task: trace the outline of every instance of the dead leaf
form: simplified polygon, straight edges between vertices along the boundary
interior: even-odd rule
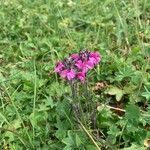
[[[98,82],[92,87],[92,91],[95,91],[103,89],[107,87],[107,83],[105,82]]]
[[[150,139],[145,139],[144,142],[144,146],[150,148]]]

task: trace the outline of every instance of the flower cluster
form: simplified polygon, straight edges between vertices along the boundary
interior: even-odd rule
[[[87,72],[92,69],[101,61],[101,57],[99,53],[95,51],[96,52],[91,52],[87,50],[83,51],[80,51],[80,52],[76,54],[72,54],[67,58],[62,61],[60,61],[56,64],[55,71],[57,73],[63,78],[69,80],[79,80],[83,83],[86,77]]]

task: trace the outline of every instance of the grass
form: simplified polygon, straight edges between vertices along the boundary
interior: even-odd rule
[[[66,150],[77,149],[86,150],[101,149],[144,149],[144,141],[150,139],[150,123],[149,119],[150,107],[149,103],[150,101],[150,66],[150,31],[149,27],[150,3],[148,0],[128,0],[124,1],[106,0],[75,0],[77,1],[65,0],[61,1],[43,0],[1,0],[0,3],[0,102],[0,149],[4,148],[8,145],[11,150],[32,149],[43,150],[50,149],[57,150],[62,149]],[[75,121],[71,110],[72,101],[70,98],[71,89],[67,83],[59,78],[53,71],[57,61],[69,55],[71,53],[78,52],[82,49],[98,50],[102,56],[102,62],[92,71],[88,73],[88,77],[89,83],[88,87],[91,95],[91,100],[87,100],[83,95],[79,97],[83,112],[84,123]],[[91,127],[92,122],[88,117],[96,111],[96,130]],[[86,104],[91,106],[89,111],[84,110]],[[82,93],[82,86],[79,85],[81,95]]]

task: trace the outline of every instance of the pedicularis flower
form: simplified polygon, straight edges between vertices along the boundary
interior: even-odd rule
[[[70,81],[71,80],[78,80],[82,82],[84,82],[86,77],[87,72],[95,67],[101,60],[101,56],[98,52],[94,51],[95,52],[91,51],[85,50],[84,51],[80,51],[80,52],[75,54],[71,54],[68,58],[66,58],[62,61],[60,61],[56,64],[55,71],[57,73],[63,78]]]

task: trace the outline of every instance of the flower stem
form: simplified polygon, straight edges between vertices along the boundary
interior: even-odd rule
[[[72,94],[72,99],[75,100],[76,100],[77,96],[77,92],[76,85],[77,87],[76,83],[73,83],[73,81],[70,81],[70,83]]]
[[[72,93],[73,105],[72,103],[74,114],[75,112],[75,116],[79,119],[83,121],[86,126],[86,123],[83,112],[82,105],[80,99],[78,99],[77,94],[77,83],[75,82],[74,84],[71,80],[70,84]]]

